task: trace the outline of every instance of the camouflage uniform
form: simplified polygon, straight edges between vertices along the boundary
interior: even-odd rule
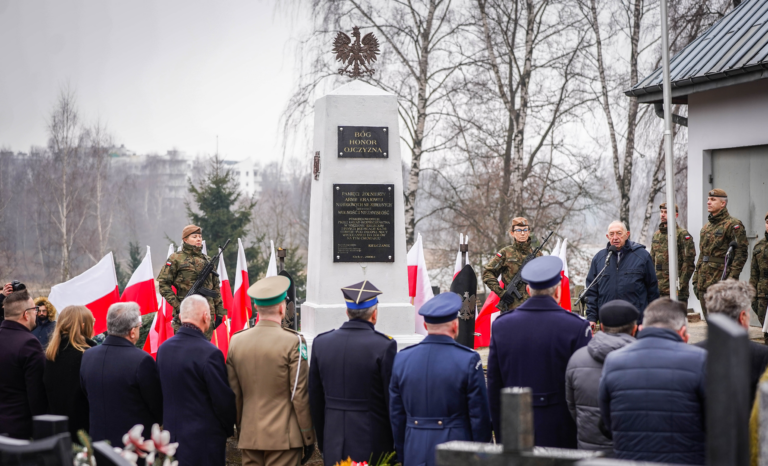
[[[707,313],[703,298],[709,286],[720,281],[723,270],[725,256],[731,241],[736,241],[738,245],[730,262],[727,278],[738,280],[747,258],[748,252],[748,243],[743,225],[741,221],[729,215],[727,208],[723,208],[717,215],[709,214],[708,222],[700,231],[700,245],[701,249],[693,277],[693,285],[694,293],[701,303],[705,318]]]
[[[179,309],[181,302],[197,279],[199,274],[211,258],[201,253],[201,249],[183,242],[182,250],[171,255],[158,276],[159,292],[173,308],[173,328],[177,331],[181,324],[178,318]],[[219,295],[214,298],[207,298],[211,311],[211,324],[205,334],[210,341],[213,331],[213,324],[216,316],[223,316],[228,313],[223,307],[223,303],[220,293],[220,282],[217,276],[211,273],[207,278],[203,286],[208,289],[216,291]],[[177,289],[175,294],[172,289],[173,285]]]
[[[765,232],[765,238],[756,243],[753,249],[750,276],[750,284],[756,289],[756,296],[752,304],[753,309],[758,316],[761,325],[764,324],[766,313],[768,306],[768,232]],[[764,333],[764,336],[768,342],[768,334]]]
[[[483,281],[488,288],[500,297],[503,295],[504,291],[499,285],[498,278],[501,274],[505,288],[517,273],[526,257],[532,252],[531,240],[530,238],[525,242],[514,241],[514,243],[502,249],[496,255],[486,266],[482,276]],[[515,308],[524,302],[529,296],[525,288],[526,284],[521,281],[518,286],[518,290],[522,296],[522,300],[515,299],[513,303],[508,306],[510,310]],[[542,256],[541,252],[538,252],[537,257]]]
[[[688,285],[695,268],[696,251],[694,241],[688,231],[676,225],[677,234],[678,272],[678,299],[686,305],[689,297],[689,289]],[[651,251],[651,257],[656,273],[660,294],[668,297],[670,293],[669,272],[669,261],[667,223],[663,221],[653,236]]]

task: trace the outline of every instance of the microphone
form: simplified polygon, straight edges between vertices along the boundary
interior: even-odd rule
[[[606,257],[605,264],[606,267],[609,263],[611,256],[618,251],[618,249],[615,245],[611,245],[608,249],[609,252],[608,253]]]

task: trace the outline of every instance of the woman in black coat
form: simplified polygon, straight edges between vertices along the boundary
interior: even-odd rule
[[[55,331],[51,335],[50,342],[46,351],[46,363],[44,375],[44,382],[48,399],[50,414],[69,416],[69,428],[73,441],[79,442],[77,435],[78,430],[89,431],[89,407],[87,399],[80,386],[80,368],[83,354],[89,348],[97,345],[92,339],[93,333],[94,318],[90,310],[83,306],[68,306],[60,313]]]

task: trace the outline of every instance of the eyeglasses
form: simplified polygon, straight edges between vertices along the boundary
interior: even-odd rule
[[[525,233],[529,232],[529,229],[527,228],[523,229],[514,229],[513,232],[518,233]]]
[[[23,312],[32,311],[34,310],[36,314],[40,312],[40,306],[36,306],[34,307],[23,310],[25,311]]]

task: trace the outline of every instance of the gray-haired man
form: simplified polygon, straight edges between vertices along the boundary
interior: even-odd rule
[[[149,436],[152,423],[162,424],[162,392],[155,360],[147,353],[134,346],[139,336],[141,321],[139,306],[132,302],[112,304],[109,309],[107,315],[108,336],[102,345],[92,348],[84,353],[80,371],[81,385],[87,396],[89,404],[90,432],[93,441],[109,440],[113,446],[123,445],[122,436],[137,424],[143,425],[145,436]]]

